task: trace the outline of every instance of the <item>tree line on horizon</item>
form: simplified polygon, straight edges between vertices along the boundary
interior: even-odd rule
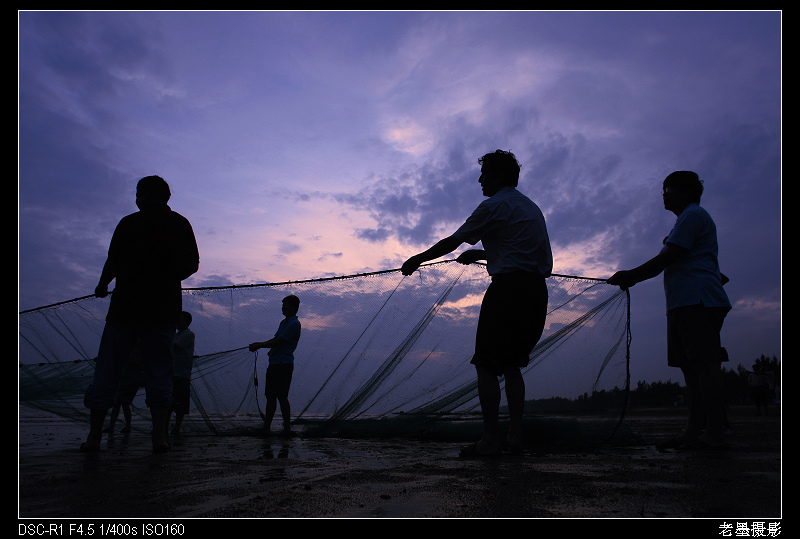
[[[769,357],[762,355],[754,361],[750,369],[740,364],[734,369],[722,368],[725,388],[726,406],[755,405],[759,411],[761,407],[776,406],[779,398],[778,389],[780,385],[780,363],[776,356]],[[626,397],[624,388],[615,388],[611,390],[601,390],[581,395],[574,399],[558,397],[526,401],[525,412],[571,412],[601,410],[619,408]],[[677,382],[667,381],[658,381],[652,382],[638,381],[635,387],[631,386],[628,396],[627,408],[667,408],[685,405],[685,387]]]

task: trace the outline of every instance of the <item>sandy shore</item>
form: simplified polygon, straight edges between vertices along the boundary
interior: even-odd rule
[[[780,521],[782,514],[781,418],[773,411],[773,416],[757,416],[753,408],[731,410],[730,448],[723,451],[656,451],[655,444],[679,432],[685,419],[682,410],[630,411],[623,425],[638,435],[638,442],[587,448],[528,447],[524,455],[468,461],[457,456],[464,442],[396,439],[282,438],[277,437],[188,435],[174,439],[172,452],[152,456],[147,434],[115,435],[99,454],[86,455],[77,450],[86,433],[82,426],[60,422],[20,427],[19,470],[19,518],[24,519],[119,519],[372,518],[494,518],[715,519]]]

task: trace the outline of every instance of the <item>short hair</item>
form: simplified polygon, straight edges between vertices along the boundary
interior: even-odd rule
[[[700,202],[703,191],[703,182],[695,172],[689,171],[675,171],[668,175],[662,184],[665,189],[668,185],[674,187],[690,196],[693,201]]]
[[[191,324],[192,320],[192,316],[189,312],[185,311],[181,311],[181,313],[180,314],[185,317],[189,325]]]
[[[478,159],[479,164],[488,168],[492,173],[496,173],[502,178],[505,185],[513,187],[517,187],[519,179],[520,166],[514,154],[509,151],[498,150],[485,155]]]
[[[144,198],[161,201],[166,203],[169,199],[171,195],[169,187],[166,181],[159,176],[148,176],[139,180],[137,184],[137,195],[140,195]]]
[[[282,301],[288,303],[293,306],[297,308],[299,308],[300,301],[298,297],[294,295],[290,295],[285,297]]]

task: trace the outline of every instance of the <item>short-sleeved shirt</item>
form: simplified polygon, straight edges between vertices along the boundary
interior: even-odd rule
[[[675,225],[664,243],[673,244],[687,250],[687,254],[668,266],[664,271],[664,283],[667,311],[680,307],[702,304],[707,307],[720,307],[730,309],[731,304],[723,288],[718,260],[718,247],[715,223],[707,211],[694,202],[687,206],[677,218]]]
[[[503,187],[496,193],[482,202],[459,229],[453,234],[458,240],[474,245],[481,240],[486,256],[488,274],[493,275],[523,271],[547,277],[552,273],[553,261],[550,243],[543,214],[536,204],[513,187]]]
[[[280,322],[279,327],[274,336],[282,338],[285,342],[277,346],[271,347],[268,353],[269,360],[269,364],[294,364],[294,352],[299,341],[301,330],[301,324],[296,316],[289,316]]]
[[[191,378],[191,374],[194,360],[195,334],[190,330],[186,329],[176,333],[173,342],[173,376],[181,378]]]

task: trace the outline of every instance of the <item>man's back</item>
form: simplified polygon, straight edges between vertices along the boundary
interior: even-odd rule
[[[537,205],[527,197],[514,188],[506,187],[481,203],[455,234],[461,240],[474,245],[478,241],[482,242],[486,255],[488,272],[492,275],[522,270],[537,273],[545,277],[551,274],[553,262],[551,248],[543,214]]]
[[[119,223],[112,238],[107,263],[116,281],[107,320],[133,322],[141,320],[160,321],[174,321],[181,308],[181,281],[198,271],[199,257],[196,242],[191,225],[184,217],[174,212],[165,204],[159,204],[124,217]]]

